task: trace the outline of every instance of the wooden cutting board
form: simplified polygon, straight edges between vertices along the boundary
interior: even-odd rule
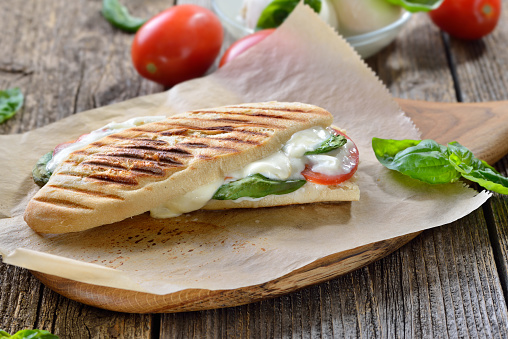
[[[215,308],[236,306],[269,298],[295,291],[304,287],[326,281],[359,268],[379,259],[398,249],[419,234],[419,232],[370,244],[328,256],[277,279],[258,285],[231,290],[213,290],[189,289],[163,296],[117,289],[87,284],[33,271],[32,274],[48,287],[61,295],[88,305],[115,311],[134,313],[165,313],[202,310]],[[457,141],[470,149],[480,158],[492,165],[508,153],[508,101],[466,104],[458,103],[437,103],[398,99],[400,106],[413,121],[422,133],[423,138],[430,138],[444,144],[451,141]]]

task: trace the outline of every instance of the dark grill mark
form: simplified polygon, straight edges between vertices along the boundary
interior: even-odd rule
[[[58,189],[70,191],[78,193],[81,193],[93,196],[104,198],[120,200],[124,200],[124,198],[119,196],[110,194],[106,194],[102,192],[95,191],[77,188],[71,187],[62,186],[54,185],[47,186],[56,189]]]
[[[296,113],[306,113],[323,114],[320,112],[308,111],[300,109],[273,108],[259,107],[247,107],[232,106],[229,107],[243,110],[239,112],[227,111],[215,112],[217,111],[193,111],[192,113],[217,114],[232,115],[253,116],[257,116],[274,119],[296,120],[299,121],[303,119],[297,119],[293,117],[288,117],[281,115],[276,115],[272,114],[262,113],[260,112],[267,111],[287,112]],[[249,112],[249,110],[252,111],[253,110],[259,113],[255,113]]]
[[[201,143],[183,142],[184,143],[179,143],[179,145],[186,146],[186,147],[199,148],[208,148],[209,146],[207,144]]]
[[[110,175],[105,173],[100,173],[96,174],[93,174],[89,176],[87,176],[87,179],[93,179],[110,183],[126,185],[133,186],[135,186],[139,183],[135,179],[131,177],[119,176]]]
[[[136,164],[132,167],[132,171],[134,172],[138,172],[148,174],[155,176],[159,176],[160,177],[165,175],[164,170],[159,167],[155,167],[145,166],[137,164]]]
[[[34,197],[34,200],[45,203],[51,204],[68,208],[77,208],[90,210],[94,209],[92,208],[91,207],[73,202],[67,200],[44,197]]]
[[[111,138],[118,140],[124,140],[130,141],[136,143],[142,143],[143,145],[152,144],[163,146],[163,145],[167,145],[167,142],[163,140],[152,139],[146,138],[133,138],[125,137],[118,135],[113,135],[115,134],[108,136]]]
[[[136,152],[136,150],[128,150],[124,151],[120,151],[109,153],[100,153],[94,155],[98,157],[103,157],[106,159],[116,159],[120,158],[141,161],[147,161],[161,163],[165,164],[178,166],[183,164],[183,163],[164,153],[160,152],[150,154],[145,152]]]
[[[230,106],[230,108],[234,108],[250,110],[265,111],[270,111],[289,112],[302,113],[323,114],[328,114],[320,111],[311,111],[300,109],[295,108],[293,109],[283,108],[263,107],[258,107],[234,106]]]
[[[238,143],[249,144],[253,145],[257,145],[261,144],[261,143],[255,140],[245,140],[234,137],[222,137],[220,138],[214,138],[215,140],[230,141]]]
[[[178,148],[174,148],[162,149],[156,146],[142,145],[125,145],[123,146],[112,146],[115,148],[122,148],[130,150],[131,149],[143,151],[153,151],[163,153],[173,153],[178,155],[179,156],[192,156],[192,153],[189,152],[185,150]]]

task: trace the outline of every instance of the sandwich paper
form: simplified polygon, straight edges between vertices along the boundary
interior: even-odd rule
[[[460,183],[434,186],[420,183],[388,170],[378,163],[371,148],[371,137],[402,139],[406,138],[417,139],[421,137],[410,119],[403,114],[387,90],[351,47],[306,6],[299,5],[276,32],[243,55],[207,77],[183,83],[166,92],[138,98],[74,115],[50,125],[23,134],[0,136],[1,149],[0,166],[6,170],[0,178],[0,251],[4,262],[41,272],[88,283],[162,295],[185,289],[232,289],[259,284],[275,279],[326,256],[360,246],[446,224],[469,214],[488,199],[489,193],[478,193]],[[302,102],[321,106],[334,114],[334,124],[345,129],[358,146],[361,160],[357,176],[361,192],[360,201],[349,203],[315,204],[272,208],[222,211],[199,211],[164,220],[153,219],[144,214],[121,222],[71,234],[45,235],[35,233],[25,224],[22,217],[27,201],[37,190],[31,179],[31,170],[37,159],[59,143],[74,139],[81,134],[100,127],[113,120],[117,122],[144,115],[169,115],[188,110],[225,105],[273,100]]]

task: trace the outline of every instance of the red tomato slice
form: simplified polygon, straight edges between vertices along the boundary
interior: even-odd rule
[[[91,133],[86,133],[82,135],[77,139],[72,141],[65,142],[57,145],[53,151],[53,156],[54,156],[62,150],[68,147],[74,143],[83,139],[83,137],[84,137],[90,134]]]
[[[357,170],[359,161],[359,153],[355,144],[350,151],[350,156],[353,163],[353,167],[349,173],[341,174],[332,176],[316,172],[313,171],[310,165],[306,165],[305,169],[301,173],[305,178],[308,181],[315,184],[326,185],[336,185],[341,183],[349,179],[354,175]],[[344,134],[337,130],[333,130],[338,134],[342,135],[352,142],[353,142],[348,136]]]
[[[70,141],[58,144],[53,151],[53,156],[54,156],[62,150],[73,144],[73,143],[77,141],[73,140],[75,141]]]
[[[261,30],[254,33],[246,36],[238,40],[229,47],[224,54],[220,60],[219,67],[221,67],[225,64],[234,59],[241,54],[264,39],[275,31],[275,29],[264,29],[266,30]]]

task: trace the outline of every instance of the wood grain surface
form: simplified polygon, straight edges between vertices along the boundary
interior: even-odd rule
[[[280,297],[236,307],[169,314],[136,314],[112,312],[84,305],[61,296],[42,285],[26,270],[2,264],[0,268],[0,328],[13,332],[25,328],[45,328],[64,338],[389,338],[494,338],[508,337],[508,313],[506,308],[508,235],[507,233],[507,196],[496,196],[481,209],[454,223],[426,231],[403,247],[382,259],[348,274]],[[0,126],[0,133],[17,133],[41,126],[78,112],[144,94],[159,92],[162,88],[139,78],[130,65],[129,48],[132,36],[116,31],[104,22],[100,14],[101,0],[75,1],[51,0],[1,0],[0,19],[4,33],[0,35],[0,88],[21,86],[27,98],[24,108],[15,118]],[[441,34],[424,13],[415,15],[394,42],[380,53],[367,61],[395,97],[440,102],[478,102],[508,100],[507,82],[508,56],[508,14],[503,12],[499,26],[493,34],[477,42],[459,41]],[[124,0],[135,15],[149,16],[171,5],[171,1],[150,0],[142,2]],[[502,173],[508,175],[508,161],[506,157],[495,164]],[[208,6],[209,1],[185,1]]]

